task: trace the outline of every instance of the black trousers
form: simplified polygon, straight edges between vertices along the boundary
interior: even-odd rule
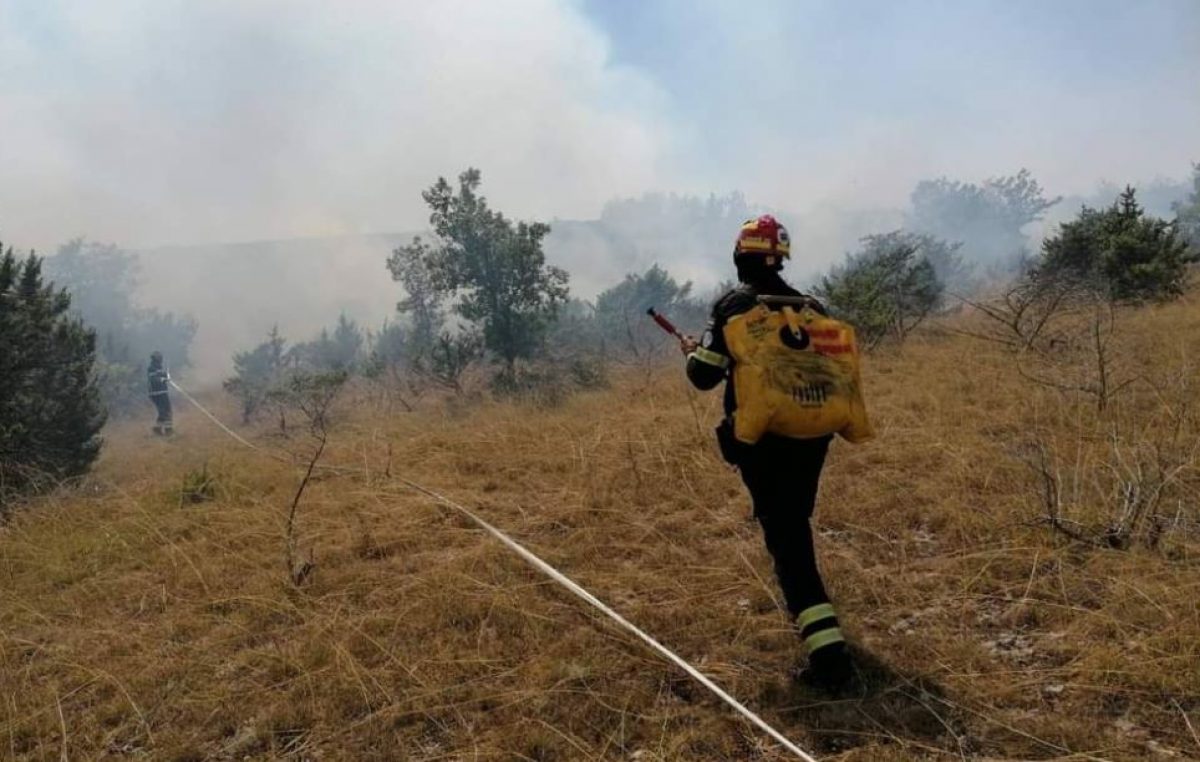
[[[164,393],[151,396],[150,398],[157,410],[157,418],[156,423],[160,425],[172,423],[172,410],[170,400],[168,395]]]
[[[752,499],[755,516],[762,527],[767,548],[773,559],[776,575],[792,617],[809,608],[829,601],[816,562],[810,519],[814,510],[819,480],[831,438],[797,439],[766,435],[757,444],[742,448],[737,464]]]

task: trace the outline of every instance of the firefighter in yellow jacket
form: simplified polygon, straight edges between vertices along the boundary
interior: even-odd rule
[[[791,251],[787,230],[769,214],[744,223],[732,254],[740,283],[715,303],[707,330],[699,343],[689,336],[682,341],[689,379],[698,389],[709,390],[725,380],[725,417],[716,432],[724,459],[737,467],[748,491],[790,613],[810,654],[805,679],[828,688],[845,683],[853,672],[835,610],[824,587],[816,561],[810,519],[827,450],[834,433],[856,443],[872,436],[862,399],[857,348],[852,327],[829,318],[822,304],[790,287],[778,274]]]

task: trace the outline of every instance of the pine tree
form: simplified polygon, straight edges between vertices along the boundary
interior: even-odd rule
[[[1034,276],[1045,278],[1065,278],[1093,284],[1114,300],[1166,299],[1180,295],[1184,290],[1188,264],[1196,259],[1180,236],[1176,223],[1148,216],[1137,201],[1135,189],[1128,187],[1114,204],[1103,211],[1084,206],[1076,220],[1062,224],[1059,234],[1043,242],[1043,255]]]
[[[71,295],[42,282],[41,260],[32,253],[21,262],[9,247],[0,258],[0,514],[12,498],[86,472],[101,448],[100,430],[105,420],[94,370],[96,355],[96,334],[70,313]]]

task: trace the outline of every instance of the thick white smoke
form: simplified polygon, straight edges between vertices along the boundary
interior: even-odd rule
[[[418,193],[436,177],[478,164],[498,205],[517,214],[587,215],[614,194],[632,194],[656,185],[660,146],[667,138],[667,120],[658,110],[660,96],[646,77],[609,64],[606,39],[570,4],[546,0],[485,3],[462,0],[402,4],[385,0],[225,2],[142,0],[106,3],[19,0],[0,3],[0,230],[7,239],[47,249],[76,234],[136,247],[167,243],[206,243],[413,229],[426,217]]]

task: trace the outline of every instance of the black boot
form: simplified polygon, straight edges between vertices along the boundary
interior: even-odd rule
[[[853,676],[853,668],[851,658],[844,643],[835,643],[812,652],[809,657],[809,663],[806,672],[811,673],[811,680],[820,687],[830,690],[836,690],[849,684]]]
[[[833,690],[848,683],[853,675],[852,665],[833,605],[827,601],[806,608],[796,616],[796,623],[799,633],[809,651],[808,665],[800,674],[800,681],[825,690]]]
[[[808,689],[832,697],[838,697],[843,695],[853,687],[855,672],[852,661],[843,643],[818,650],[810,654],[807,665],[796,672],[795,677],[796,682]]]

